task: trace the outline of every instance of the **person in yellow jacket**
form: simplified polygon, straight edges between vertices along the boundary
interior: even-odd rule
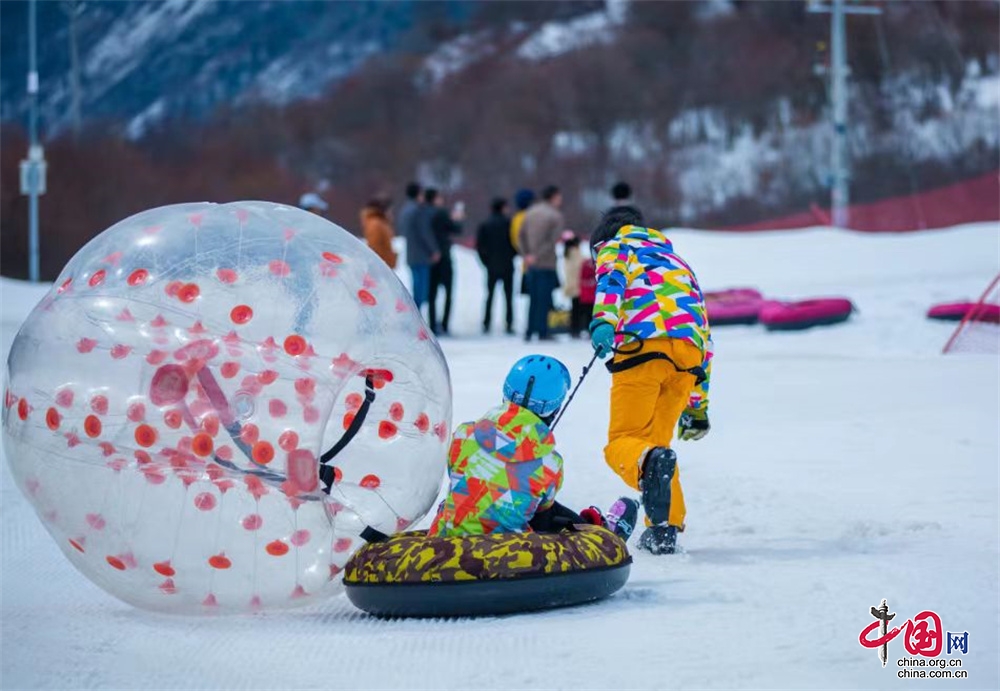
[[[520,254],[520,232],[527,209],[531,206],[535,199],[535,193],[529,189],[521,189],[516,192],[514,199],[517,210],[511,220],[510,229],[510,241],[515,250]]]
[[[593,347],[600,358],[615,353],[608,365],[612,378],[609,442],[605,448],[605,461],[631,487],[641,491],[647,526],[638,546],[657,555],[675,552],[678,532],[684,529],[686,512],[675,452],[671,448],[675,425],[681,439],[700,439],[708,433],[708,391],[711,372],[712,344],[703,295],[691,267],[676,253],[664,232],[644,227],[641,213],[631,206],[609,210],[590,239],[597,263],[597,292],[590,330]]]

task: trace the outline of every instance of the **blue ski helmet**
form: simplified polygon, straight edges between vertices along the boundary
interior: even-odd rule
[[[531,411],[542,418],[550,417],[560,409],[571,386],[570,373],[564,364],[555,358],[537,354],[524,357],[515,363],[506,378],[503,387],[504,398]]]

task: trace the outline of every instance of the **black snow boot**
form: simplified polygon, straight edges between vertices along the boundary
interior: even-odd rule
[[[676,550],[678,527],[667,525],[655,525],[645,529],[639,539],[638,548],[649,552],[655,555],[674,554]]]
[[[667,524],[669,516],[669,510],[671,499],[671,482],[676,471],[677,459],[675,452],[669,448],[661,447],[654,447],[647,454],[643,465],[640,486],[642,493],[642,503],[650,524],[655,525]]]

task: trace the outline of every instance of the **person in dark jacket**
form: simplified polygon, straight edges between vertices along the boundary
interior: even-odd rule
[[[448,335],[452,301],[454,270],[451,253],[452,239],[461,233],[461,225],[462,215],[460,207],[449,213],[445,206],[445,200],[438,190],[429,187],[424,193],[424,206],[426,213],[420,217],[430,228],[439,249],[438,259],[430,268],[430,288],[428,304],[429,323],[433,332],[437,335]],[[443,286],[445,293],[444,310],[438,323],[436,298],[439,290]]]
[[[558,286],[556,246],[565,228],[564,218],[561,212],[562,196],[558,186],[550,185],[543,191],[542,201],[534,203],[526,212],[520,232],[519,245],[527,271],[530,299],[527,331],[524,339],[529,342],[534,334],[542,341],[555,340],[549,335],[548,316],[553,304],[552,293]]]
[[[407,198],[398,215],[398,230],[407,240],[406,254],[412,277],[412,292],[418,311],[427,302],[430,288],[430,267],[440,258],[440,250],[429,223],[430,210],[426,210],[419,202],[421,187],[416,183],[410,183],[405,190]],[[423,216],[427,216],[426,223]]]
[[[484,334],[489,332],[492,319],[492,306],[495,286],[498,282],[502,283],[506,307],[505,320],[507,334],[513,334],[513,291],[514,259],[517,253],[511,242],[510,228],[511,220],[507,215],[507,200],[502,198],[495,198],[491,205],[491,213],[488,219],[479,226],[477,235],[476,248],[480,258],[487,271],[487,291],[483,327]]]

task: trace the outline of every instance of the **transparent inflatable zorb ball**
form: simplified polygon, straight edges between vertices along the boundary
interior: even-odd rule
[[[25,321],[10,351],[3,414],[4,445],[13,475],[63,552],[89,579],[120,599],[144,608],[189,613],[289,607],[313,601],[339,588],[339,569],[364,539],[404,529],[431,509],[444,475],[451,410],[449,377],[444,358],[400,281],[374,253],[338,226],[304,211],[267,202],[185,204],[150,210],[120,222],[91,241],[68,263],[52,290]]]

